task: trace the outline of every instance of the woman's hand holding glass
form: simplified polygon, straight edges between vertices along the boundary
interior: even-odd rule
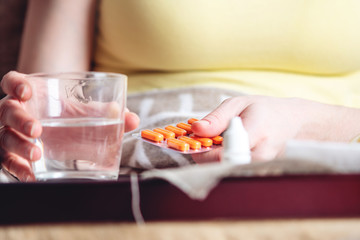
[[[4,76],[1,82],[1,87],[7,96],[0,101],[0,121],[1,125],[0,136],[0,150],[1,166],[17,177],[22,181],[34,180],[34,176],[32,173],[31,162],[38,160],[41,156],[41,149],[37,146],[28,140],[28,138],[38,138],[42,132],[42,127],[38,119],[33,118],[25,109],[25,104],[32,96],[31,87],[25,76],[27,75],[16,72],[10,72]],[[135,129],[138,125],[139,119],[137,115],[128,111],[125,114],[125,131],[129,131]],[[69,114],[75,111],[80,111],[82,110],[73,104],[69,104],[68,111]],[[93,111],[97,111],[100,109],[95,106]],[[108,106],[103,110],[109,110]]]

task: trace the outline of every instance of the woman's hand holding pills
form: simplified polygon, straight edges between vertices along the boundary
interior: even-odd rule
[[[193,132],[197,135],[205,137],[212,137],[220,134],[227,128],[229,121],[236,116],[241,116],[245,128],[249,135],[251,153],[253,161],[264,161],[271,160],[280,156],[284,152],[285,144],[288,140],[293,139],[328,141],[341,141],[348,142],[360,132],[360,125],[356,122],[360,117],[360,111],[356,109],[324,104],[307,100],[295,98],[280,98],[257,96],[243,96],[231,98],[226,100],[212,112],[199,121],[193,123],[192,128]],[[221,160],[220,148],[213,151],[192,156],[197,163]]]
[[[24,103],[31,98],[32,94],[30,85],[25,78],[27,75],[12,71],[5,75],[1,82],[1,87],[7,96],[0,101],[0,160],[1,166],[16,176],[22,181],[33,180],[30,162],[38,160],[41,156],[41,150],[34,144],[27,140],[30,138],[36,138],[40,136],[42,132],[42,127],[39,121],[28,114],[24,108]],[[136,128],[139,123],[139,119],[137,115],[128,111],[125,113],[125,131],[130,131]]]

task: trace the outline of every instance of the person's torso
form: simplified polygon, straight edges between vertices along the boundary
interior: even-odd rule
[[[354,0],[271,0],[267,1],[259,0],[250,1],[244,0],[183,0],[179,1],[171,0],[101,0],[99,7],[98,32],[95,51],[95,69],[126,72],[152,71],[165,71],[169,72],[203,70],[262,69],[317,74],[342,74],[360,69],[360,1]]]

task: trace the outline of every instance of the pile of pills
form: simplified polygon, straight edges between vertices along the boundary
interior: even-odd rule
[[[140,134],[133,134],[133,136],[141,139],[147,142],[162,148],[167,148],[183,153],[198,153],[208,151],[220,146],[221,146],[223,139],[221,136],[218,136],[210,138],[199,137],[194,135],[191,129],[191,124],[198,120],[194,118],[188,119],[188,123],[179,123],[174,126],[170,125],[163,128],[156,128],[152,130],[148,129],[142,130]]]

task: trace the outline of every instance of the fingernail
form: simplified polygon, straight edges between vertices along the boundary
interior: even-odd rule
[[[35,129],[35,125],[32,121],[28,121],[30,122],[26,122],[24,125],[24,128],[25,132],[31,136],[33,135]]]
[[[31,148],[30,153],[30,160],[35,160],[33,158],[34,152],[34,148]]]
[[[195,122],[205,125],[210,125],[210,122],[205,120],[200,120]]]
[[[35,161],[39,159],[40,159],[41,155],[40,149],[39,151],[37,147],[32,147],[30,150],[29,157],[30,161]]]
[[[29,157],[30,161],[36,161],[40,159],[42,155],[42,151],[39,147],[35,146],[34,146],[32,147],[31,148],[29,153]]]
[[[25,95],[27,88],[28,87],[24,84],[20,84],[20,85],[16,87],[16,94],[21,98],[19,99],[23,99],[23,98]]]

